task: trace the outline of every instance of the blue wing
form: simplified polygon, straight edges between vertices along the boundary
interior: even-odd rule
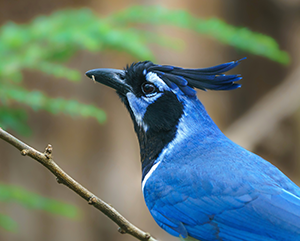
[[[148,180],[144,188],[144,195],[146,203],[153,217],[160,226],[172,235],[185,237],[190,236],[202,241],[221,240],[226,241],[243,240],[247,241],[260,240],[300,240],[300,189],[275,167],[254,154],[242,152],[242,156],[249,158],[247,163],[242,161],[221,162],[223,153],[219,156],[214,153],[211,157],[201,156],[210,162],[198,160],[193,162],[191,157],[186,158],[190,163],[181,162],[178,169],[179,163],[172,165],[171,161],[166,165],[160,165]],[[257,169],[251,171],[251,165],[246,166],[248,162],[252,162]]]

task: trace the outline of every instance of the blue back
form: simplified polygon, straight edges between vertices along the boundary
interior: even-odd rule
[[[202,105],[197,99],[192,100],[183,98],[181,102],[189,102],[185,107],[185,115],[177,127],[180,131],[180,123],[185,126],[185,135],[174,139],[176,145],[169,144],[168,151],[162,152],[156,162],[160,162],[155,170],[146,182],[143,191],[146,203],[153,217],[160,226],[172,235],[185,237],[189,236],[203,241],[210,240],[300,240],[300,189],[288,178],[274,166],[260,157],[248,151],[234,143],[222,134],[207,114]]]

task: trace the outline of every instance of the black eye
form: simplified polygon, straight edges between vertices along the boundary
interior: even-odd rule
[[[141,87],[142,91],[145,95],[149,95],[154,94],[157,92],[157,89],[155,85],[151,83],[145,82],[147,83],[143,83]]]

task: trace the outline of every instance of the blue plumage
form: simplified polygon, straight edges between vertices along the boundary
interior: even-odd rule
[[[241,79],[239,75],[224,75],[223,73],[239,65],[239,60],[204,69],[185,69],[177,67],[156,65],[150,62],[141,62],[132,65],[124,70],[98,69],[87,72],[88,76],[116,89],[119,95],[130,113],[139,140],[143,173],[142,178],[142,189],[147,206],[158,225],[172,235],[184,238],[192,238],[203,241],[229,241],[242,240],[247,241],[260,240],[273,241],[278,240],[295,241],[300,240],[300,188],[274,166],[260,157],[244,149],[227,138],[212,121],[202,104],[196,97],[194,88],[220,90],[228,90],[237,88],[241,85],[233,83]]]
[[[215,132],[211,132],[213,123],[209,123],[207,131],[201,126],[192,129],[191,141],[187,142],[183,140],[166,154],[152,176],[148,180],[144,187],[144,197],[150,211],[157,223],[167,231],[177,236],[183,236],[187,233],[191,236],[200,240],[234,240],[232,236],[239,240],[300,240],[300,189],[275,167],[265,160],[233,143],[214,127]],[[182,230],[180,226],[173,226],[156,219],[157,213],[185,224],[186,230]],[[194,120],[210,122],[209,117],[200,115],[196,118],[186,122],[190,125],[197,126]],[[208,135],[212,138],[203,140],[203,135]],[[181,152],[188,149],[193,151],[187,152]],[[187,116],[194,114],[187,112]]]

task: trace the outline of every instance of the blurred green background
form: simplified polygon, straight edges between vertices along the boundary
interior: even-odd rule
[[[96,85],[83,75],[87,70],[101,67],[122,68],[134,61],[152,60],[157,63],[193,68],[206,67],[241,58],[248,57],[232,72],[243,74],[242,88],[231,92],[199,92],[199,97],[214,120],[228,136],[243,146],[257,153],[276,165],[300,185],[300,152],[298,147],[300,138],[300,43],[300,2],[295,0],[241,1],[236,0],[140,1],[118,1],[40,0],[8,1],[0,0],[0,126],[37,149],[42,151],[49,142],[54,148],[54,160],[74,178],[104,200],[111,204],[133,223],[152,234],[160,240],[176,240],[159,228],[152,219],[144,203],[140,187],[141,176],[138,145],[129,116],[113,90],[101,85]],[[67,188],[58,184],[51,173],[32,159],[22,157],[18,151],[0,139],[0,240],[114,240],[134,240],[131,236],[118,234],[116,225]]]

